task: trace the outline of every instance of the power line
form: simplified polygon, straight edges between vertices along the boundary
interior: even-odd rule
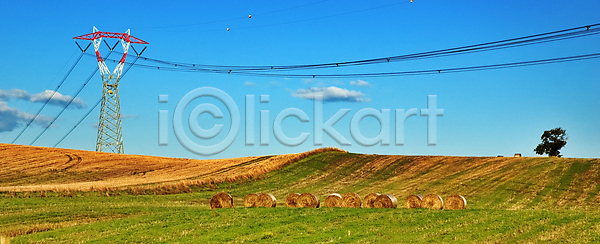
[[[45,88],[44,91],[49,89],[52,84],[59,76],[61,72],[59,72],[66,68],[67,66],[67,65],[71,63],[70,61],[74,56],[74,55],[78,53],[75,50],[71,55],[59,70],[60,70],[48,84]],[[30,112],[35,105],[35,103],[31,103],[29,107],[26,111],[28,113]],[[0,141],[4,140],[9,133],[3,133],[2,137],[0,137]]]
[[[589,25],[532,35],[484,43],[453,48],[403,55],[371,59],[331,63],[296,65],[260,66],[207,65],[165,61],[151,58],[141,57],[146,61],[163,64],[163,66],[157,66],[141,64],[135,66],[151,69],[186,72],[199,72],[256,76],[294,77],[299,78],[317,78],[368,77],[395,76],[418,75],[426,74],[462,72],[536,65],[596,58],[596,54],[591,54],[575,56],[510,63],[464,67],[460,68],[433,69],[427,70],[369,73],[337,74],[296,74],[276,73],[279,71],[342,67],[412,60],[447,56],[502,49],[562,40],[600,34],[600,23]]]
[[[313,75],[297,74],[266,73],[250,72],[236,72],[231,74],[250,76],[284,77],[295,78],[338,78],[361,77],[375,77],[398,76],[426,75],[430,74],[451,73],[500,69],[518,67],[538,65],[557,63],[576,61],[583,60],[600,58],[600,53],[592,53],[583,55],[571,56],[556,58],[518,62],[498,64],[453,68],[435,69],[412,71],[385,72],[373,73],[362,73],[340,74],[318,74]]]
[[[301,78],[338,78],[361,77],[374,77],[397,76],[405,76],[420,75],[446,73],[451,73],[499,69],[518,67],[567,62],[591,59],[600,58],[600,53],[591,53],[593,54],[588,54],[555,58],[517,62],[497,64],[451,68],[434,69],[410,71],[384,72],[370,73],[329,74],[297,74],[275,73],[239,71],[223,72],[225,71],[212,71],[188,69],[180,69],[169,67],[159,67],[160,70],[184,72],[209,72],[223,74],[228,74],[250,76]],[[145,68],[156,69],[156,66],[152,66],[137,64],[134,65]]]
[[[42,105],[35,115],[33,117],[20,132],[13,140],[10,144],[14,144],[15,142],[24,132],[31,124],[40,114],[41,112],[54,96],[70,74],[74,69],[75,67],[79,62],[85,53],[85,50],[82,50],[82,52],[70,69],[68,71],[60,82],[54,90],[53,92]]]
[[[166,61],[145,57],[141,57],[146,61],[160,64],[163,66],[155,66],[138,64],[138,66],[155,69],[205,72],[216,73],[234,73],[240,71],[251,71],[270,72],[275,71],[298,70],[344,67],[360,65],[365,65],[404,61],[449,56],[502,49],[503,49],[563,40],[600,34],[600,23],[578,27],[521,37],[502,40],[439,50],[371,59],[315,64],[287,65],[258,65],[250,66],[200,64]],[[115,62],[118,60],[111,60]]]
[[[53,147],[55,147],[63,141],[76,127],[80,125],[87,116],[101,103],[102,99],[100,98],[90,110],[85,114],[83,118],[78,121],[70,130],[70,131],[61,138]]]
[[[405,76],[420,75],[446,73],[450,73],[474,71],[498,69],[527,66],[576,61],[581,60],[600,58],[600,53],[589,54],[546,59],[518,62],[498,64],[488,65],[474,66],[455,68],[434,69],[411,71],[385,72],[373,73],[361,73],[339,74],[294,74],[274,73],[252,72],[241,71],[235,72],[231,72],[228,74],[251,76],[278,77],[299,78],[337,78],[360,77],[374,77],[397,76]],[[194,72],[198,72],[193,70],[181,70],[170,68],[165,68],[163,70],[173,71]],[[140,66],[147,68],[150,66]],[[222,74],[226,74],[223,71]]]
[[[96,67],[95,69],[90,75],[84,83],[75,94],[67,103],[61,110],[44,129],[29,145],[33,145],[48,129],[56,120],[67,108],[74,100],[89,82],[99,69],[99,67]],[[104,59],[108,58],[113,51],[111,48],[110,50]]]
[[[79,126],[100,103],[101,103],[102,100],[101,97],[89,111],[71,128],[70,131],[65,134],[53,147],[55,147],[59,145],[68,135],[73,132],[75,128]],[[133,65],[139,58],[139,56],[138,55],[134,61],[133,61],[131,65],[130,64],[126,70],[125,70],[121,76],[121,78],[130,70]]]

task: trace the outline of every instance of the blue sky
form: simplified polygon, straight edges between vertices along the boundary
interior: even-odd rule
[[[302,92],[325,89],[339,91],[350,98],[324,102],[324,118],[328,119],[340,109],[351,109],[333,128],[352,142],[352,146],[341,146],[325,133],[323,146],[333,146],[360,153],[421,155],[508,156],[520,151],[525,156],[535,156],[533,151],[543,131],[560,126],[567,130],[569,141],[561,153],[566,157],[600,157],[600,106],[599,59],[506,69],[434,75],[369,78],[305,79],[162,71],[133,67],[121,82],[120,91],[125,153],[190,158],[220,158],[300,152],[320,147],[313,145],[313,101],[302,97]],[[11,143],[29,117],[38,110],[46,90],[53,90],[80,53],[72,38],[92,32],[93,25],[102,31],[121,32],[131,29],[131,34],[150,43],[143,56],[163,60],[203,64],[240,65],[278,65],[323,63],[365,59],[430,51],[510,38],[599,23],[600,1],[579,1],[475,1],[401,0],[365,1],[314,0],[300,3],[289,1],[168,1],[105,1],[100,4],[77,1],[7,1],[0,10],[0,106],[0,143]],[[232,97],[242,113],[242,126],[233,144],[223,152],[207,157],[188,152],[178,141],[170,127],[168,146],[158,146],[158,110],[167,110],[171,117],[178,101],[187,93],[199,87],[216,87]],[[599,35],[568,40],[480,53],[403,62],[313,71],[328,74],[343,73],[406,71],[504,63],[577,55],[600,52]],[[287,108],[297,108],[309,115],[310,123],[303,123],[295,118],[284,119],[283,132],[291,138],[303,132],[311,133],[307,141],[296,147],[283,146],[270,131],[270,146],[244,145],[244,107],[246,95],[256,95],[256,119],[260,110],[270,110],[270,124],[277,113]],[[363,108],[391,109],[391,145],[362,146],[355,142],[349,132],[351,116]],[[74,94],[97,65],[95,58],[84,56],[49,105],[43,111],[39,121],[28,128],[16,143],[28,145],[43,129],[44,124],[58,113],[61,104]],[[97,73],[76,100],[34,145],[53,146],[87,111],[101,97],[101,77]],[[437,106],[445,111],[437,123],[437,146],[427,146],[427,118],[419,115],[408,118],[405,125],[405,145],[394,146],[394,109],[427,109],[427,95],[437,95]],[[95,110],[59,147],[89,150],[95,149],[99,109]],[[380,129],[378,121],[369,116],[360,123],[360,130],[367,138],[376,136]],[[229,128],[229,114],[220,120],[203,113],[199,122],[203,129],[222,123],[226,132]],[[203,102],[213,103],[227,113],[223,105],[208,97],[193,102],[186,112]],[[226,137],[220,134],[212,140],[193,139],[197,144],[210,145]],[[169,95],[169,103],[158,103],[158,95]],[[269,103],[258,103],[259,95],[270,95]],[[256,142],[260,132],[256,121]],[[106,47],[101,47],[101,54],[108,53]],[[115,64],[109,62],[108,67],[112,70]]]

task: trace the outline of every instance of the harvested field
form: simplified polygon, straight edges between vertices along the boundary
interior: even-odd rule
[[[309,192],[321,196],[324,202],[327,195],[337,189],[343,192],[353,192],[365,197],[363,204],[366,209],[370,206],[365,196],[375,192],[387,192],[403,200],[412,195],[434,192],[443,196],[450,196],[458,192],[469,201],[469,208],[520,209],[536,208],[593,210],[600,207],[600,159],[552,158],[470,157],[376,155],[353,154],[335,149],[322,149],[296,154],[216,160],[197,160],[103,153],[75,150],[0,144],[0,195],[19,198],[38,197],[118,196],[123,195],[163,195],[209,191],[217,191],[221,188],[231,194],[237,205],[242,206],[244,199],[249,193],[268,192],[277,198],[286,200],[286,206],[294,206],[294,199],[287,199],[288,195],[298,192]],[[202,201],[208,205],[212,193]]]
[[[13,237],[13,243],[68,243],[77,238],[100,242],[117,238],[123,242],[132,234],[145,243],[199,240],[210,243],[213,233],[220,233],[221,237],[217,242],[290,242],[286,233],[293,232],[293,242],[338,242],[328,237],[343,234],[343,242],[376,242],[390,238],[392,243],[415,238],[417,242],[471,242],[484,243],[557,241],[594,243],[600,240],[598,217],[600,206],[600,159],[547,158],[407,156],[365,155],[334,150],[277,156],[256,157],[224,160],[225,167],[211,160],[166,159],[131,155],[111,155],[109,160],[101,153],[1,144],[0,152],[0,200],[7,211],[1,216],[0,235]],[[444,197],[459,193],[469,201],[469,207],[462,211],[417,211],[409,209],[282,209],[282,204],[274,208],[243,209],[245,196],[257,192],[267,192],[280,199],[286,199],[286,207],[317,206],[332,192],[353,192],[363,196],[363,207],[368,208],[372,192],[385,192],[397,197],[396,202],[388,196],[376,206],[397,208],[397,199],[405,199],[409,196],[434,192]],[[69,187],[74,183],[101,186],[103,182],[132,178],[127,184],[84,191]],[[230,195],[219,206],[236,205],[231,209],[210,211],[211,198],[220,191]],[[87,173],[80,168],[109,167],[120,169],[149,166],[145,174],[101,168]],[[300,204],[297,192],[311,192],[303,195],[313,202]],[[78,162],[77,154],[86,165],[67,163],[70,158],[58,153],[69,153],[74,162]],[[32,157],[20,157],[19,150],[31,152]],[[142,157],[125,166],[124,159]],[[449,196],[443,208],[450,209],[451,201]],[[193,177],[180,179],[180,171]],[[43,185],[64,187],[44,190]],[[236,231],[235,238],[231,240],[231,230]],[[44,159],[43,150],[47,150],[48,160]],[[294,221],[302,215],[303,221]],[[44,166],[34,167],[36,163]]]
[[[175,187],[180,189],[176,193],[185,192],[185,188],[191,185],[209,185],[222,182],[233,182],[239,180],[251,179],[277,169],[311,155],[330,150],[342,151],[334,148],[324,148],[302,153],[271,156],[208,160],[181,159],[135,155],[122,155],[110,153],[4,144],[0,144],[0,158],[4,158],[0,167],[0,192],[53,191],[57,192],[74,191],[105,191],[128,190],[132,193],[148,190],[153,192]]]

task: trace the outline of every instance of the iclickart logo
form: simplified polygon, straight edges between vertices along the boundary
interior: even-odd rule
[[[240,130],[241,122],[241,117],[239,108],[233,99],[225,92],[219,89],[211,87],[203,87],[192,90],[180,99],[173,113],[172,125],[176,137],[180,144],[191,152],[201,155],[208,156],[217,154],[227,149],[234,142]],[[390,145],[392,135],[390,131],[391,113],[390,109],[363,108],[352,115],[349,128],[352,139],[357,143],[363,146],[373,146],[379,144],[385,146]],[[284,134],[283,121],[290,117],[294,117],[303,123],[310,123],[311,119],[306,112],[297,108],[286,108],[276,114],[271,128],[270,118],[272,114],[270,110],[260,110],[258,122],[260,126],[259,137],[260,146],[270,146],[270,134],[271,132],[279,143],[291,147],[303,144],[310,137],[310,132],[302,132],[298,137],[290,138]],[[318,146],[323,145],[323,134],[325,133],[342,146],[353,145],[350,141],[337,131],[333,126],[344,117],[350,113],[352,109],[340,109],[332,116],[326,120],[323,116],[323,97],[316,95],[313,100],[312,123],[313,145]],[[224,114],[219,107],[211,103],[203,103],[194,107],[188,115],[184,115],[185,110],[193,101],[203,97],[211,97],[222,103],[229,113],[230,123],[229,130],[224,138],[214,145],[200,145],[193,141],[185,130],[183,121],[187,120],[189,131],[198,140],[208,140],[216,137],[223,132],[224,124],[215,124],[209,129],[202,128],[199,124],[199,116],[206,113],[216,119],[224,119]],[[420,110],[420,116],[427,116],[427,139],[428,145],[435,146],[437,142],[437,117],[444,115],[444,110],[437,107],[437,95],[431,95],[427,96],[428,108]],[[245,95],[245,146],[254,146],[256,137],[255,129],[256,117],[256,95]],[[395,139],[395,145],[400,146],[404,145],[405,122],[409,117],[417,115],[419,111],[416,107],[406,111],[402,109],[395,109],[394,113]],[[169,144],[169,110],[159,110],[158,129],[158,144],[163,147]],[[361,120],[369,116],[375,118],[380,124],[380,132],[376,137],[368,138],[362,134],[359,127]],[[270,95],[260,95],[259,103],[270,103]],[[159,95],[159,103],[168,103],[168,95]]]

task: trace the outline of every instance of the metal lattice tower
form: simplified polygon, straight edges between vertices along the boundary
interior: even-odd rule
[[[131,43],[144,44],[149,43],[141,40],[130,35],[130,29],[124,33],[104,32],[99,32],[95,26],[92,33],[76,37],[73,39],[88,40],[92,40],[103,83],[103,89],[101,107],[96,147],[96,151],[119,153],[124,153],[122,132],[120,106],[119,87],[118,87],[126,57]],[[119,39],[122,45],[124,54],[111,74],[104,60],[100,54],[99,49],[103,38],[110,38]]]

